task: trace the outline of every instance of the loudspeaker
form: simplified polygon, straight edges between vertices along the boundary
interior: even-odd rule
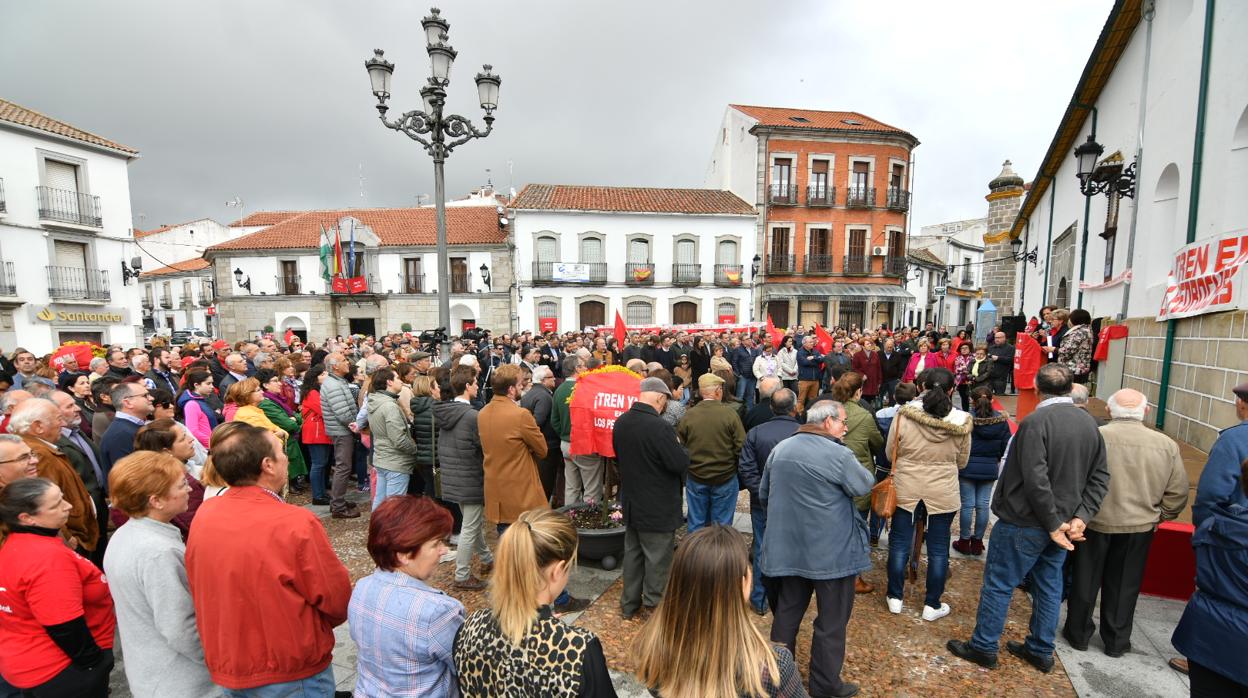
[[[1019,332],[1025,331],[1027,322],[1025,315],[1006,316],[1002,318],[1000,324],[1002,331],[1006,334],[1007,338],[1011,338]]]

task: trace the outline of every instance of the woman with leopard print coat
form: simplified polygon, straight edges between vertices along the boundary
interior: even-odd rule
[[[581,696],[612,698],[616,696],[599,640],[588,630],[566,624],[554,616],[551,604],[566,586],[577,549],[577,531],[567,516],[546,508],[523,512],[498,540],[490,591],[490,608],[476,611],[464,622],[455,640],[453,655],[461,693],[466,698],[571,698]]]

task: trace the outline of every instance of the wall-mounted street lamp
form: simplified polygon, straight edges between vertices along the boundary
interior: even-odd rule
[[[233,273],[236,282],[239,287],[247,290],[248,294],[252,294],[251,284],[251,280],[249,276],[245,276],[241,268],[236,268]]]
[[[1085,142],[1077,147],[1074,152],[1077,162],[1077,176],[1081,182],[1080,188],[1085,197],[1114,193],[1132,199],[1135,193],[1136,165],[1134,161],[1124,168],[1121,155],[1109,158],[1102,162],[1098,162],[1105,148],[1095,140],[1095,136],[1090,134]]]
[[[752,279],[757,276],[760,270],[762,260],[760,255],[756,254],[751,261],[751,277]]]
[[[1023,252],[1023,241],[1019,236],[1011,240],[1012,255],[1015,262],[1028,262],[1035,266],[1038,264],[1038,246],[1034,247],[1030,252]]]
[[[487,265],[483,263],[479,269],[482,280],[486,287],[487,291],[490,290],[491,282],[491,276],[490,271]]]
[[[138,256],[134,256],[130,261],[129,267],[123,259],[121,263],[122,269],[123,286],[128,284],[131,279],[136,279],[140,276],[142,268],[142,259]]]

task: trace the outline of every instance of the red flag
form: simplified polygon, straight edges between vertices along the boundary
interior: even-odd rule
[[[768,314],[766,329],[767,334],[770,338],[774,348],[778,349],[783,341],[785,336],[786,335],[775,327],[772,318]]]
[[[817,346],[821,354],[826,354],[832,350],[833,346],[833,338],[828,333],[820,324],[816,323],[815,330],[817,341]]]
[[[289,347],[292,344],[295,337],[293,330],[288,328],[283,338],[285,345]]]
[[[618,310],[617,309],[614,325],[614,333],[618,348],[622,351],[623,346],[627,339],[627,331],[626,326]]]
[[[336,229],[335,234],[334,258],[335,264],[335,276],[347,277],[347,272],[344,267],[343,258],[343,253],[340,229]]]

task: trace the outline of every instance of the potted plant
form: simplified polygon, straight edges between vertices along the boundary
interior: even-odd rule
[[[619,558],[623,551],[625,528],[623,522],[622,505],[616,500],[605,500],[600,503],[591,500],[584,502],[565,506],[558,510],[568,515],[577,529],[578,535],[578,557],[598,561],[604,570],[612,570],[619,564]]]
[[[401,324],[400,329],[403,332],[412,332],[412,326],[409,322],[405,322]]]

